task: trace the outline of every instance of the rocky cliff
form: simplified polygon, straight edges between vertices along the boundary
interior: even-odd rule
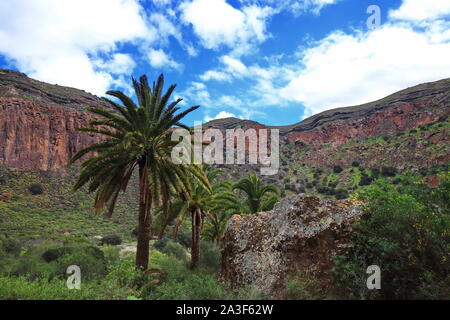
[[[13,169],[30,170],[55,170],[67,166],[70,157],[78,150],[84,146],[100,140],[101,137],[76,131],[77,128],[86,126],[94,117],[84,110],[86,106],[100,106],[108,108],[108,105],[98,98],[83,91],[56,85],[51,85],[28,78],[26,75],[8,70],[0,69],[0,164]]]
[[[323,199],[305,194],[301,194],[284,199],[271,211],[249,216],[234,215],[228,222],[222,241],[222,260],[221,277],[233,287],[248,285],[254,286],[265,292],[276,293],[283,289],[285,278],[291,275],[320,278],[324,284],[332,282],[331,267],[333,257],[337,254],[342,254],[350,246],[348,234],[352,231],[351,223],[362,215],[362,209],[350,200],[338,201]]]
[[[356,160],[369,167],[375,167],[382,163],[396,166],[402,169],[418,169],[424,167],[430,167],[448,162],[450,158],[448,149],[449,135],[447,127],[431,132],[432,137],[422,137],[417,141],[407,138],[400,146],[383,146],[377,149],[354,144],[355,140],[360,141],[379,136],[392,137],[406,130],[448,119],[450,112],[450,79],[423,84],[401,91],[378,101],[358,106],[330,110],[311,117],[293,125],[280,127],[269,127],[253,121],[230,118],[211,121],[202,127],[207,128],[217,128],[223,130],[233,128],[279,128],[281,135],[281,144],[280,149],[284,168],[294,163],[304,163],[312,166],[329,167],[336,165],[346,165],[350,162]],[[71,156],[82,147],[102,138],[84,133],[76,132],[76,128],[84,126],[92,119],[92,115],[85,111],[86,106],[102,106],[108,108],[107,104],[97,97],[81,90],[43,83],[29,78],[23,74],[9,70],[0,69],[0,164],[14,169],[37,170],[55,170],[65,167]],[[245,174],[256,169],[249,166],[244,170],[238,170]],[[293,154],[300,151],[301,156]],[[428,145],[422,143],[424,138]],[[343,153],[341,147],[348,151]]]

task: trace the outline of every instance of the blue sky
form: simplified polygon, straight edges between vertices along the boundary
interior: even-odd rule
[[[202,105],[200,109],[186,119],[187,124],[228,116],[255,120],[268,125],[282,125],[295,123],[306,117],[329,109],[372,101],[409,86],[450,77],[450,0],[151,0],[1,0],[0,5],[0,67],[18,70],[42,81],[75,87],[102,96],[107,89],[119,89],[131,94],[130,76],[137,77],[144,73],[153,79],[163,72],[168,83],[178,83],[176,95],[183,98],[183,106]],[[371,5],[377,5],[381,11],[381,26],[369,29],[366,22],[370,15],[366,9]]]

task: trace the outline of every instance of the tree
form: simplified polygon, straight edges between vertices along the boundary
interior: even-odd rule
[[[247,213],[253,214],[258,212],[265,211],[273,209],[275,203],[279,201],[280,197],[280,192],[278,188],[274,185],[268,184],[270,185],[263,186],[260,179],[254,174],[250,174],[248,178],[241,179],[239,182],[234,185],[233,190],[239,190],[243,192],[245,196],[245,209],[243,206],[243,210],[247,209]]]
[[[90,127],[78,130],[107,136],[105,140],[87,147],[77,152],[71,160],[71,164],[94,151],[94,156],[84,162],[81,166],[81,171],[73,190],[78,190],[88,183],[88,192],[96,192],[95,201],[95,210],[98,215],[108,204],[108,215],[112,216],[119,193],[125,191],[132,175],[137,168],[139,177],[139,211],[137,239],[136,267],[140,269],[147,269],[149,257],[149,243],[152,206],[162,203],[165,211],[169,211],[169,198],[171,190],[175,189],[182,194],[188,193],[189,185],[187,179],[188,173],[195,174],[195,167],[184,165],[175,165],[171,160],[171,150],[178,142],[171,141],[171,131],[174,126],[189,129],[179,122],[189,113],[195,110],[200,106],[192,107],[182,112],[177,113],[180,109],[177,105],[182,99],[169,103],[176,85],[171,85],[163,95],[164,78],[161,74],[151,89],[144,74],[139,81],[132,79],[138,105],[129,97],[119,91],[108,91],[107,94],[119,99],[122,105],[105,98],[103,99],[110,104],[113,110],[96,107],[87,108],[90,112],[103,118],[90,122]]]
[[[179,228],[187,216],[190,215],[191,219],[192,234],[191,255],[191,263],[190,268],[195,269],[198,265],[200,254],[200,235],[204,220],[208,213],[212,205],[212,197],[213,191],[210,184],[220,173],[220,170],[212,170],[210,171],[199,165],[199,169],[202,173],[208,183],[201,183],[196,176],[190,176],[190,183],[192,187],[189,193],[185,196],[182,195],[175,203],[174,208],[177,208],[177,214],[178,218],[173,230],[173,236],[175,239]]]

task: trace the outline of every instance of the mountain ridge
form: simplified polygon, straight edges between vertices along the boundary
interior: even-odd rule
[[[5,69],[0,69],[0,164],[13,169],[32,170],[58,170],[64,168],[73,154],[81,148],[91,143],[100,141],[103,137],[76,131],[77,128],[85,126],[96,117],[84,109],[89,106],[111,107],[100,98],[78,89],[49,84],[29,78],[25,74]],[[223,130],[232,128],[280,129],[282,158],[293,152],[302,154],[291,158],[293,162],[312,163],[316,161],[316,166],[342,165],[346,160],[332,159],[338,147],[347,144],[355,139],[364,140],[379,136],[393,137],[402,132],[448,119],[450,112],[450,78],[418,85],[403,90],[376,101],[360,105],[333,109],[322,112],[289,126],[267,126],[256,121],[231,118],[213,120],[203,124],[203,129],[214,128]],[[448,161],[448,153],[410,164],[414,168],[427,167]],[[434,135],[434,143],[448,144],[447,130],[440,130],[438,136]],[[401,154],[415,152],[415,143],[397,151]],[[398,165],[406,168],[407,155]],[[366,161],[358,155],[362,162]]]

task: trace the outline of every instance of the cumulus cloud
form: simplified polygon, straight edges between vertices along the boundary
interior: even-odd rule
[[[334,4],[342,0],[241,0],[239,1],[245,5],[254,4],[264,4],[270,6],[279,12],[279,11],[286,10],[292,12],[296,17],[306,12],[311,12],[314,14],[318,15],[325,6]]]
[[[22,71],[37,79],[53,83],[81,88],[99,95],[103,94],[115,80],[106,70],[97,69],[100,65],[98,55],[107,56],[109,60],[119,44],[125,42],[135,41],[140,38],[153,39],[155,36],[146,24],[138,0],[100,0],[96,1],[84,0],[70,0],[66,1],[52,0],[1,0],[0,5],[0,53],[7,57]],[[129,68],[133,63],[123,60],[124,56],[112,56],[113,61],[118,69],[125,71],[124,62]]]
[[[182,67],[182,65],[175,61],[161,49],[158,50],[154,49],[150,49],[148,53],[148,57],[150,65],[155,68],[164,69],[171,69],[180,70]]]
[[[204,81],[216,80],[219,81],[229,81],[231,80],[231,76],[228,74],[227,73],[214,70],[208,70],[200,76],[200,79]]]
[[[253,116],[265,116],[265,113],[248,105],[238,97],[231,95],[220,95],[216,98],[213,98],[210,93],[207,86],[204,83],[195,81],[190,83],[189,87],[180,95],[185,99],[185,105],[192,104],[201,105],[206,114],[205,118],[212,119],[210,115],[212,111],[210,110],[230,108],[236,110],[237,118],[249,119]]]
[[[389,13],[389,17],[396,19],[411,20],[427,20],[441,18],[450,15],[450,1],[446,0],[404,0],[402,4],[399,9],[395,10],[391,10]]]
[[[267,20],[274,12],[272,8],[268,6],[264,7],[253,5],[244,7],[240,10],[233,7],[224,0],[194,0],[183,2],[179,7],[181,14],[182,21],[186,24],[192,25],[195,33],[199,38],[204,47],[210,49],[218,49],[222,44],[235,49],[236,54],[243,54],[255,43],[259,43],[265,40],[268,36],[266,29],[266,24]]]
[[[113,74],[131,74],[133,70],[136,66],[136,63],[132,57],[128,54],[119,53],[115,53],[110,60],[106,61],[102,60],[98,60],[96,63],[97,67],[106,71]]]
[[[232,113],[230,113],[226,111],[221,111],[214,117],[205,116],[204,121],[206,122],[213,121],[211,120],[223,119],[233,117],[235,118],[237,116]]]
[[[449,38],[436,42],[435,32],[445,26],[440,23],[440,28],[429,28],[419,31],[407,24],[387,24],[374,31],[349,34],[337,31],[321,40],[314,46],[305,51],[300,62],[305,66],[299,74],[293,78],[287,86],[281,90],[281,94],[286,99],[303,103],[311,115],[335,107],[340,107],[359,104],[375,100],[405,88],[419,83],[441,79],[449,76],[450,64],[450,47]]]

